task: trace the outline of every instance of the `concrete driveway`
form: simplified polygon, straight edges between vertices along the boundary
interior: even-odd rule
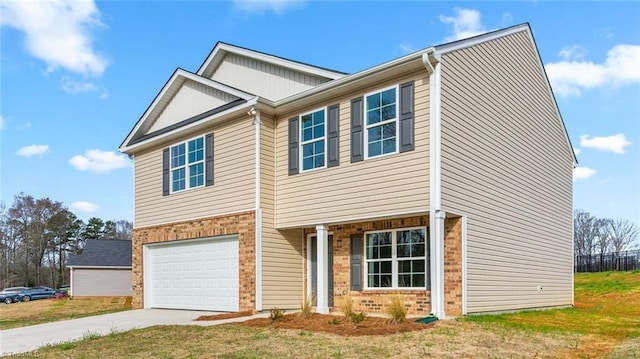
[[[254,316],[211,321],[194,321],[198,316],[220,314],[219,312],[213,312],[178,310],[152,309],[142,309],[140,310],[133,310],[49,323],[0,331],[0,355],[6,355],[22,353],[34,350],[47,344],[54,344],[79,339],[88,334],[96,334],[105,335],[115,331],[119,332],[159,325],[195,325],[206,326],[243,321],[257,317],[266,317],[269,313],[262,313]]]

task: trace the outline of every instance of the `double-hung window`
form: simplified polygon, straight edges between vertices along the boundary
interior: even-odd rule
[[[302,170],[305,171],[325,167],[326,163],[326,114],[325,109],[321,109],[314,112],[308,113],[301,116],[301,124],[300,128],[301,138],[301,152]]]
[[[427,281],[427,261],[428,233],[425,227],[414,228],[369,232],[365,234],[367,288],[406,288],[425,289]]]
[[[369,158],[398,152],[397,115],[398,93],[396,86],[374,93],[365,96],[365,121],[366,129],[365,133],[366,157]]]
[[[204,186],[204,174],[205,170],[204,159],[204,137],[198,137],[170,147],[170,158],[171,188],[171,192],[177,192],[182,190]]]

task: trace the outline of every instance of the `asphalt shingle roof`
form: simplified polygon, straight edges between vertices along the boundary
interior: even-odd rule
[[[89,239],[86,243],[82,253],[79,255],[71,255],[67,261],[67,266],[132,266],[132,242],[129,240],[103,240]]]

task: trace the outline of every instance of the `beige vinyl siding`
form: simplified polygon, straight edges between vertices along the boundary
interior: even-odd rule
[[[186,80],[181,87],[166,106],[151,126],[148,132],[152,132],[169,126],[189,118],[218,107],[237,99],[237,97],[194,81],[190,80]]]
[[[135,228],[142,227],[251,210],[255,209],[255,130],[252,118],[244,117],[213,127],[201,134],[214,133],[214,185],[190,189],[165,196],[162,195],[162,150],[175,143],[167,143],[163,146],[141,154],[136,154],[134,162],[135,172]],[[190,136],[182,140],[194,137]]]
[[[117,269],[73,268],[72,273],[73,278],[72,280],[73,286],[71,295],[75,297],[78,296],[132,296],[132,269]]]
[[[467,215],[467,304],[469,313],[572,304],[572,179],[573,157],[536,53],[528,32],[520,32],[506,37],[443,55],[442,60],[442,206],[444,210]]]
[[[269,309],[276,307],[290,309],[294,309],[299,307],[303,289],[302,242],[302,230],[284,232],[276,231],[275,226],[275,179],[274,175],[275,153],[275,123],[273,118],[264,115],[260,117],[262,122],[261,133],[261,188],[262,227],[263,309]]]
[[[272,100],[278,100],[308,89],[328,81],[327,79],[321,77],[303,73],[243,56],[230,53],[224,59],[214,73],[212,79],[232,87],[241,89],[246,92]]]
[[[426,70],[422,70],[349,94],[333,101],[309,106],[305,111],[340,103],[339,117],[339,166],[310,171],[288,176],[288,119],[305,112],[291,113],[279,117],[276,129],[276,224],[279,228],[361,220],[412,213],[427,212],[429,208],[429,79]],[[397,84],[403,83],[415,79],[415,150],[403,153],[388,155],[370,159],[355,163],[350,163],[350,101],[365,94]]]

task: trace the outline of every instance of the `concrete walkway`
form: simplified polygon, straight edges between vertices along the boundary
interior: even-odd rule
[[[269,313],[261,313],[253,316],[210,321],[193,321],[200,316],[220,314],[219,312],[190,311],[184,310],[145,309],[133,310],[49,323],[0,331],[0,355],[16,354],[31,351],[48,344],[55,344],[80,339],[84,336],[97,334],[102,335],[159,325],[193,325],[208,326],[243,321],[259,317],[267,317]]]

